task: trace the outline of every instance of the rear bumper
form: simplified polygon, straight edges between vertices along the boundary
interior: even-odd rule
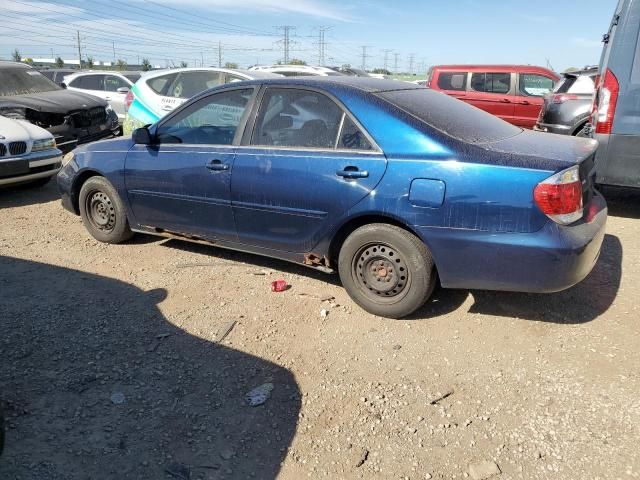
[[[544,293],[564,290],[580,282],[590,273],[598,258],[605,233],[607,210],[605,199],[597,193],[585,210],[589,212],[590,221],[567,226],[561,226],[550,221],[537,233],[500,233],[444,229],[429,227],[416,227],[417,232],[432,250],[442,285],[447,288],[456,288]]]

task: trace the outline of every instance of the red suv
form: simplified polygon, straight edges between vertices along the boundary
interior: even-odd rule
[[[543,104],[543,96],[553,90],[555,84],[560,78],[557,74],[548,69],[540,67],[521,65],[441,65],[430,68],[427,86],[464,101],[495,115],[517,126],[531,129],[535,124]]]

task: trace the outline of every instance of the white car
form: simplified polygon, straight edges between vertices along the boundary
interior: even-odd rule
[[[255,66],[248,69],[251,71],[267,72],[274,73],[288,77],[303,76],[343,76],[343,74],[327,67],[322,67],[303,65],[273,65],[271,66]]]
[[[145,125],[154,123],[190,98],[201,92],[223,84],[255,79],[270,78],[277,78],[281,76],[266,72],[209,67],[201,68],[182,68],[162,70],[145,73],[135,84],[126,97],[125,108],[127,112],[123,126],[123,135],[129,135],[135,129]]]
[[[127,71],[118,72],[112,71],[82,71],[74,74],[67,75],[63,78],[62,85],[69,90],[78,91],[99,97],[107,101],[111,106],[117,115],[120,124],[123,123],[125,116],[125,102],[126,96],[135,82],[141,77],[141,72]]]
[[[47,183],[61,168],[62,154],[57,148],[53,135],[46,130],[30,123],[25,120],[15,120],[0,115],[0,187],[10,185],[30,183],[34,186],[41,186]]]

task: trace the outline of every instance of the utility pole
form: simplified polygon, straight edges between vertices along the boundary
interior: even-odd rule
[[[326,49],[326,45],[325,34],[331,27],[324,26],[320,26],[318,36],[319,34],[318,41],[318,65],[323,66],[326,62],[326,55],[325,57]]]
[[[367,51],[368,46],[361,46],[362,52],[361,58],[362,58],[361,68],[362,70],[366,70],[366,59],[368,58]]]
[[[115,47],[115,43],[113,40],[112,44],[113,50],[113,63],[115,66],[116,60],[116,54]]]
[[[413,74],[414,68],[414,64],[415,54],[411,53],[409,57],[409,73],[412,74]]]
[[[384,70],[387,70],[388,72],[388,67],[389,53],[391,53],[393,51],[389,49],[385,49],[383,50],[384,54]]]
[[[203,52],[201,52],[201,67],[204,67],[204,63]]]
[[[297,27],[289,25],[277,26],[278,29],[283,31],[283,37],[281,41],[283,48],[283,63],[288,65],[289,59],[291,39],[291,32]]]
[[[77,30],[77,40],[78,54],[79,68],[81,71],[82,67],[82,61],[81,48],[81,44],[79,30]]]
[[[394,53],[394,73],[398,74],[398,67],[399,53],[395,52],[397,53]]]
[[[219,41],[218,46],[218,66],[221,67],[222,67],[222,50],[221,41]]]

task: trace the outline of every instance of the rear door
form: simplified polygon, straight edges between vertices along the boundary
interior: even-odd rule
[[[471,72],[470,76],[468,89],[464,100],[468,103],[499,117],[511,123],[515,123],[514,118],[515,106],[514,102],[515,84],[515,74],[507,72]]]
[[[320,91],[297,88],[268,87],[264,93],[251,134],[249,130],[242,146],[238,148],[231,185],[233,210],[240,242],[270,249],[293,252],[309,252],[326,233],[343,217],[345,213],[373,190],[381,179],[386,169],[386,158],[354,118],[336,101]]]
[[[431,80],[430,82],[431,88],[439,90],[451,96],[464,100],[467,95],[466,89],[468,80],[468,73],[459,71],[437,71],[437,78]]]
[[[533,128],[539,116],[546,95],[553,91],[555,83],[555,79],[548,76],[537,73],[525,73],[518,73],[517,90],[517,96],[513,99],[515,106],[513,123],[518,126],[529,129]]]

